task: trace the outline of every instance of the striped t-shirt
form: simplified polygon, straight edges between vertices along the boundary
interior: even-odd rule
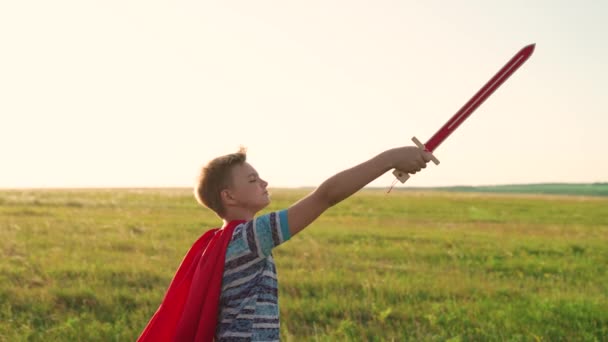
[[[288,240],[290,236],[287,219],[287,211],[283,210],[258,217],[248,222],[243,223],[235,228],[232,239],[227,247],[222,285],[222,291],[220,296],[218,324],[216,331],[216,339],[220,341],[279,341],[279,316],[277,274],[275,264],[271,252],[273,248]]]

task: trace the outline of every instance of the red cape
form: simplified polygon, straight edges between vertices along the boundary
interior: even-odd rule
[[[245,221],[231,221],[222,229],[213,229],[207,232],[196,241],[184,258],[168,288],[163,301],[139,337],[137,342],[174,341],[188,341],[207,342],[213,340],[217,324],[219,299],[221,290],[226,249],[232,237],[233,232],[236,226]]]

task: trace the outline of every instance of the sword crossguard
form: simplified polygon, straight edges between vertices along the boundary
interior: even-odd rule
[[[418,148],[431,154],[431,159],[434,163],[435,165],[439,165],[439,161],[433,154],[426,150],[426,148],[424,144],[423,144],[414,136],[411,140],[416,144]],[[410,177],[410,175],[406,172],[395,169],[393,172],[393,174],[401,183],[405,183]]]
[[[425,151],[430,154],[431,158],[435,165],[439,165],[440,162],[439,161],[431,152],[427,150],[424,144],[423,144],[414,136],[412,139],[412,140],[421,150]]]

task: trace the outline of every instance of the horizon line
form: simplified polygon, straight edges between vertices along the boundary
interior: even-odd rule
[[[544,182],[522,183],[489,184],[477,185],[467,185],[463,184],[451,185],[427,186],[410,186],[403,188],[395,188],[395,190],[420,189],[462,188],[492,187],[515,186],[549,185],[608,185],[608,181],[600,181],[596,182]],[[53,186],[47,187],[30,187],[27,186],[23,187],[0,187],[0,191],[9,190],[84,190],[121,189],[125,190],[130,189],[191,189],[194,187],[188,186],[71,186],[57,187]],[[317,186],[282,186],[278,187],[268,187],[271,189],[311,189],[319,187]],[[388,186],[365,186],[361,189],[384,189]]]

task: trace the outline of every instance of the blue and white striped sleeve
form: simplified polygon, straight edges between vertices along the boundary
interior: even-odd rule
[[[257,217],[248,225],[248,229],[252,229],[255,240],[256,249],[265,256],[269,256],[273,248],[276,247],[286,241],[291,237],[289,230],[287,216],[287,210],[282,210]]]

